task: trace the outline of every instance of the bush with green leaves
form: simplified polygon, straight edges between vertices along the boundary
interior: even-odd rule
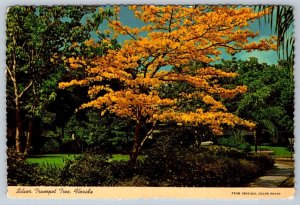
[[[199,187],[214,187],[241,186],[258,176],[273,166],[274,162],[272,159],[266,156],[257,155],[249,156],[237,149],[214,145],[210,146],[206,146],[182,148],[162,140],[155,147],[148,151],[143,159],[139,159],[134,166],[131,161],[115,161],[108,155],[99,153],[99,151],[84,154],[75,158],[75,160],[67,160],[64,167],[61,169],[49,166],[43,167],[27,164],[23,155],[18,154],[12,150],[8,150],[8,185],[61,186],[154,186]]]
[[[246,153],[251,151],[251,145],[245,140],[246,132],[247,131],[236,129],[232,130],[228,130],[229,132],[229,136],[225,136],[217,138],[217,143],[220,145],[228,147],[235,148],[242,151],[246,152]]]
[[[192,186],[201,187],[215,187],[240,186],[250,181],[272,167],[274,163],[271,159],[264,156],[256,156],[248,157],[245,153],[233,148],[218,146],[193,147],[182,149],[167,143],[162,143],[162,146],[156,146],[144,160],[137,175],[142,176],[149,184],[149,186],[167,186],[188,187]]]
[[[63,169],[61,173],[61,185],[68,186],[107,186],[112,185],[116,183],[116,179],[114,177],[113,168],[111,163],[109,162],[110,156],[108,155],[92,153],[87,153],[77,157],[75,160],[67,160]]]
[[[9,186],[15,186],[19,185],[28,186],[34,184],[37,172],[38,172],[39,168],[37,165],[29,164],[26,163],[25,159],[25,155],[18,153],[12,148],[8,148],[7,151],[7,182]]]
[[[55,139],[50,139],[46,141],[42,147],[41,150],[42,153],[59,153],[60,149],[60,145],[58,141]]]
[[[241,150],[245,152],[249,152],[251,151],[251,147],[250,143],[249,143],[244,140],[238,140],[233,136],[229,136],[231,137],[223,137],[218,139],[218,144],[221,145],[229,147],[234,148]]]
[[[41,167],[37,164],[29,164],[26,162],[25,155],[18,153],[12,148],[8,148],[7,153],[7,182],[9,186],[60,186],[60,169],[53,167]]]
[[[64,141],[68,141],[73,137],[78,140],[85,144],[87,148],[101,147],[102,150],[108,153],[121,152],[127,144],[131,142],[131,126],[130,121],[125,120],[111,114],[106,114],[103,116],[99,116],[99,113],[97,111],[89,110],[80,110],[71,117],[67,123],[65,129],[65,137]]]

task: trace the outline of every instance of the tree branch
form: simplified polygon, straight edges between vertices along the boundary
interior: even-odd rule
[[[15,79],[9,67],[7,67],[6,71],[8,71],[8,73],[12,81],[15,82]]]
[[[133,35],[130,33],[125,29],[121,26],[117,25],[117,26],[127,33],[127,34],[135,40],[137,40],[137,38]],[[111,23],[111,21],[107,18],[106,18],[109,23]]]
[[[145,137],[141,142],[140,147],[142,147],[146,140],[150,137],[153,132],[154,128],[156,124],[156,122],[154,122],[152,127],[147,133]]]
[[[171,33],[172,29],[171,28],[173,16],[174,11],[174,7],[173,5],[172,10],[170,14],[171,16],[170,17],[168,29],[169,33]]]
[[[23,91],[17,96],[20,98],[21,98],[24,93],[32,86],[33,82],[32,80],[27,86],[28,87],[25,87]]]

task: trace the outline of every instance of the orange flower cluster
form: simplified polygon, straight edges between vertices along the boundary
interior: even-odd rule
[[[194,125],[195,126],[199,126],[204,125],[209,126],[214,134],[219,135],[223,134],[223,130],[222,125],[227,125],[232,127],[236,125],[241,125],[246,127],[253,128],[255,127],[255,124],[246,120],[244,120],[230,113],[222,112],[204,112],[200,109],[198,109],[197,112],[178,112],[172,111],[164,112],[160,114],[156,114],[153,116],[154,120],[157,120],[162,122],[173,121],[184,124]]]
[[[238,86],[233,89],[226,89],[215,80],[219,78],[234,78],[237,74],[222,71],[212,67],[198,68],[195,73],[191,74],[190,69],[191,62],[211,63],[220,57],[224,49],[231,53],[244,50],[251,51],[255,49],[262,50],[276,49],[276,38],[265,39],[255,43],[249,42],[249,38],[257,37],[258,33],[246,29],[250,22],[268,13],[267,10],[257,13],[248,7],[224,6],[161,6],[145,5],[147,6],[130,6],[136,17],[145,22],[145,26],[138,28],[133,28],[124,25],[118,20],[107,19],[113,34],[120,35],[128,35],[132,38],[124,42],[121,48],[117,50],[110,50],[106,55],[97,57],[93,59],[75,58],[67,59],[71,67],[75,69],[80,66],[85,69],[87,77],[82,80],[73,80],[67,83],[60,83],[61,88],[76,85],[84,85],[88,86],[92,83],[117,79],[122,85],[122,90],[114,90],[108,85],[91,86],[89,90],[89,94],[92,100],[81,107],[93,107],[114,113],[122,117],[128,117],[138,121],[143,117],[150,123],[170,121],[174,121],[186,124],[201,125],[208,125],[215,134],[222,134],[222,125],[226,124],[232,126],[239,124],[248,127],[254,127],[255,125],[232,114],[228,113],[224,105],[212,96],[218,95],[223,98],[232,98],[248,89],[244,86]],[[195,87],[195,93],[184,93],[180,96],[184,99],[193,98],[199,99],[211,109],[205,113],[200,107],[194,112],[181,112],[178,106],[178,98],[164,98],[156,91],[160,86],[179,81],[183,81]],[[182,68],[180,72],[175,72],[165,66]],[[96,46],[92,40],[85,43],[89,45]],[[147,37],[142,37],[141,32],[147,32]],[[102,90],[105,94],[99,96]]]

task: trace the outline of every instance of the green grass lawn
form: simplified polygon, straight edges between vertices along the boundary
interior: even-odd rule
[[[291,153],[289,148],[288,147],[284,147],[268,146],[258,146],[258,153],[260,149],[266,150],[270,150],[274,152],[274,157],[281,158],[281,157],[284,158],[289,158],[291,157]],[[251,149],[254,150],[254,146],[251,146]]]
[[[129,155],[119,154],[113,154],[112,157],[111,161],[112,160],[116,160],[117,161],[124,160],[128,161],[130,159]]]
[[[40,155],[34,155],[30,156],[26,159],[28,163],[33,164],[37,163],[38,164],[42,166],[50,166],[63,167],[65,159],[70,159],[72,160],[76,158],[74,157],[81,155],[79,154],[44,154]],[[113,154],[111,160],[128,160],[130,159],[128,155],[117,154]]]
[[[40,155],[34,155],[27,157],[26,161],[31,164],[38,164],[42,166],[52,166],[63,167],[65,159],[69,159],[73,160],[75,157],[79,155],[80,154],[42,154]]]

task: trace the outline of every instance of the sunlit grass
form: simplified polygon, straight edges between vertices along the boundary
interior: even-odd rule
[[[43,154],[41,155],[34,155],[30,156],[25,160],[30,164],[38,164],[41,166],[53,166],[60,167],[60,168],[64,166],[65,160],[69,159],[72,160],[73,160],[77,157],[75,156],[80,156],[80,154]],[[113,154],[112,157],[111,161],[115,160],[117,161],[124,160],[128,161],[130,159],[129,155],[117,154]]]
[[[274,157],[290,158],[291,157],[291,153],[290,148],[286,147],[270,146],[258,146],[258,153],[260,149],[265,150],[269,150],[274,152]],[[251,146],[251,149],[254,150],[254,146]]]
[[[42,166],[50,166],[63,167],[66,159],[70,159],[72,160],[76,158],[74,157],[81,155],[79,154],[44,154],[40,155],[36,155],[30,156],[25,160],[30,164],[38,164]]]

